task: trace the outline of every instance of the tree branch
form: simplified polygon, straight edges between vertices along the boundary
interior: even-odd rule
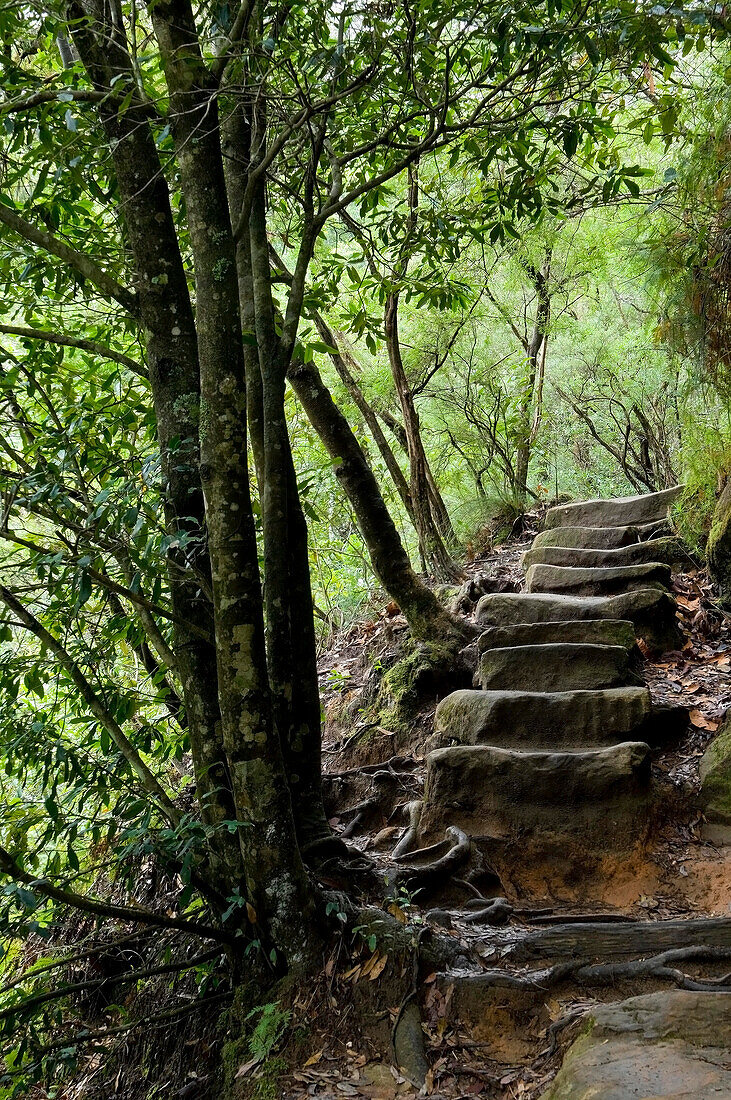
[[[75,661],[63,646],[16,597],[9,589],[0,585],[0,598],[26,628],[36,636],[57,659],[71,679],[90,711],[106,730],[146,790],[156,802],[158,810],[174,828],[180,823],[181,815],[160,783],[142,759],[138,751],[103,704]]]
[[[3,202],[0,202],[0,222],[12,231],[50,254],[55,256],[91,283],[106,297],[117,301],[126,311],[135,316],[138,312],[137,296],[125,288],[99,266],[93,259],[78,251],[57,237],[28,221]]]
[[[83,338],[77,338],[59,334],[49,330],[30,328],[8,325],[0,325],[0,333],[21,338],[35,339],[52,344],[80,349],[118,363],[145,380],[149,379],[147,370],[133,359],[106,346],[95,341]]]

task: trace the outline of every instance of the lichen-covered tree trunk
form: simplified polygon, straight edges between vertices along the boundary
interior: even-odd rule
[[[354,512],[377,578],[403,611],[414,635],[424,640],[451,639],[457,641],[463,636],[460,626],[445,609],[432,591],[414,572],[392,517],[383,498],[376,478],[346,418],[333,399],[314,364],[295,361],[290,366],[289,379],[308,417],[333,461],[335,474],[350,502]]]
[[[74,0],[68,12],[74,20],[74,40],[93,86],[110,94],[100,107],[100,118],[110,144],[137,281],[140,324],[144,334],[165,488],[166,525],[172,534],[184,529],[190,538],[188,551],[169,550],[171,603],[176,617],[174,640],[176,664],[181,676],[196,784],[203,820],[217,830],[210,869],[224,895],[241,880],[242,868],[239,845],[221,822],[236,817],[221,735],[212,607],[204,592],[211,586],[198,443],[200,385],[196,331],[167,188],[147,116],[141,108],[129,107],[122,112],[112,90],[120,77],[131,76],[132,68],[122,28],[109,22],[109,9],[95,0],[84,0],[83,7]],[[210,630],[210,642],[185,627],[186,622]]]
[[[201,475],[205,494],[213,586],[219,694],[223,735],[237,811],[248,895],[264,934],[285,957],[288,970],[300,970],[310,964],[318,950],[313,921],[314,897],[301,860],[279,736],[274,721],[266,662],[261,587],[247,464],[246,388],[235,249],[225,186],[215,90],[201,56],[191,7],[186,0],[154,4],[152,16],[171,100],[171,114],[195,267],[196,289],[196,323],[201,385]],[[266,577],[277,595],[281,577]],[[269,445],[265,423],[264,446]]]

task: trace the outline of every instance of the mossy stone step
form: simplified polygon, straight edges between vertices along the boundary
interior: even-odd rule
[[[644,837],[649,822],[650,800],[650,749],[646,743],[628,742],[584,752],[525,752],[483,745],[438,748],[428,754],[422,825],[423,837],[441,836],[448,825],[456,825],[474,837],[519,840],[528,853],[533,838],[542,845],[566,837],[597,849],[628,850]]]
[[[667,592],[656,589],[641,589],[609,597],[586,597],[545,593],[493,593],[485,595],[477,604],[476,621],[486,627],[511,627],[524,624],[575,621],[583,622],[596,619],[628,620],[634,624],[637,637],[642,638],[649,648],[658,652],[679,647],[683,642],[677,625],[675,603]]]
[[[648,587],[669,589],[671,582],[671,571],[669,566],[658,562],[651,562],[645,564],[599,568],[577,568],[538,564],[530,566],[526,575],[526,592],[531,593],[542,593],[571,594],[579,596],[609,596]]]
[[[499,747],[540,751],[570,751],[605,746],[628,740],[641,740],[653,745],[660,744],[671,728],[668,723],[654,721],[649,690],[645,687],[633,686],[596,690],[559,691],[555,692],[460,689],[440,701],[436,709],[431,747],[443,747],[453,743],[465,745],[491,744]]]
[[[557,643],[582,643],[617,646],[634,651],[636,640],[635,628],[631,620],[591,619],[520,623],[509,626],[490,626],[477,639],[478,652],[496,648]]]
[[[599,689],[629,686],[642,686],[642,680],[631,670],[629,650],[622,646],[580,643],[553,643],[504,648],[487,649],[481,656],[476,680],[484,690],[497,689],[544,692]]]
[[[546,529],[566,526],[601,527],[609,527],[653,524],[666,518],[670,507],[682,491],[683,486],[676,486],[659,492],[621,498],[581,501],[553,507],[546,513],[544,524]]]
[[[540,564],[586,568],[628,566],[656,562],[666,564],[676,571],[691,561],[680,540],[672,537],[665,537],[614,549],[583,549],[566,547],[535,545],[523,554],[521,564],[526,569],[535,564]]]

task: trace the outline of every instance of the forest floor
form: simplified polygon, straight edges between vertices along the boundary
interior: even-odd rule
[[[703,818],[694,805],[700,758],[731,703],[731,620],[718,610],[706,574],[690,562],[688,571],[673,577],[684,641],[683,649],[646,662],[643,672],[656,702],[682,704],[690,709],[690,723],[682,742],[657,757],[653,765],[663,811],[651,842],[602,886],[558,901],[545,920],[582,913],[631,920],[660,920],[729,915],[731,887],[731,847],[716,847],[702,837]],[[388,606],[335,637],[319,663],[325,710],[324,768],[329,777],[331,825],[387,870],[388,855],[404,829],[403,806],[422,793],[424,778],[424,752],[438,698],[425,699],[408,733],[366,722],[376,683],[400,649],[407,625],[396,609]],[[579,986],[569,994],[536,996],[527,1011],[509,1002],[470,1025],[453,1020],[437,977],[428,975],[422,1009],[431,1069],[424,1094],[447,1100],[476,1096],[506,1098],[541,1096],[557,1071],[563,1051],[580,1029],[582,1017],[599,999],[614,1000],[661,987],[658,983],[628,983],[583,995]],[[315,1014],[307,1056],[279,1082],[285,1099],[370,1097],[382,1100],[419,1095],[388,1063],[382,1050],[369,1034],[344,1035],[342,1020],[347,1018],[360,985],[377,981],[386,960],[363,945],[345,971],[331,959],[327,998],[334,1017],[326,1010],[322,1029]],[[485,590],[519,591],[522,576],[519,560],[534,532],[530,530],[523,536],[473,560],[465,567],[470,578],[486,578]],[[455,938],[487,968],[499,959],[505,933],[455,921],[442,933]],[[430,923],[429,908],[444,900],[437,895],[421,905],[418,895],[403,902],[410,926]],[[375,812],[367,805],[376,777],[382,795]],[[519,936],[521,921],[513,919],[511,931]]]
[[[688,570],[673,578],[684,639],[683,649],[646,662],[643,671],[656,703],[680,703],[690,709],[690,723],[682,740],[653,760],[660,812],[651,841],[606,879],[587,889],[583,883],[540,910],[517,909],[506,927],[477,926],[458,915],[444,924],[433,908],[464,906],[471,890],[453,879],[427,896],[399,892],[393,901],[384,901],[393,848],[404,832],[406,805],[422,795],[429,738],[437,699],[461,684],[424,686],[410,721],[388,724],[383,710],[374,718],[384,676],[408,647],[408,628],[397,607],[387,603],[333,637],[320,656],[320,675],[325,718],[323,754],[326,800],[332,827],[382,872],[383,886],[362,901],[391,912],[417,944],[431,931],[454,942],[466,963],[486,970],[503,965],[506,952],[537,929],[581,914],[619,921],[661,921],[730,915],[731,847],[717,847],[703,838],[703,820],[695,805],[700,757],[731,703],[731,620],[718,611],[705,573],[689,562]],[[588,1011],[597,1004],[663,988],[658,981],[631,979],[597,989],[568,984],[480,1003],[469,1011],[455,1011],[449,984],[437,973],[421,973],[418,991],[429,1065],[426,1085],[420,1093],[391,1066],[390,1041],[411,979],[402,966],[394,981],[394,962],[364,933],[340,935],[318,980],[307,990],[295,989],[287,1005],[289,1024],[269,1058],[242,1060],[237,1075],[241,1095],[257,1100],[342,1100],[343,1096],[390,1100],[426,1095],[438,1100],[538,1098],[545,1092]],[[203,1007],[151,1043],[147,1034],[123,1036],[113,1054],[120,1068],[110,1092],[102,1050],[87,1058],[59,1096],[63,1100],[106,1100],[156,1096],[178,1100],[206,1100],[218,1095],[220,1036],[215,1013]],[[530,523],[522,536],[470,558],[461,613],[473,618],[480,591],[520,591],[523,575],[519,559],[536,532]],[[175,895],[176,884],[161,881],[152,864],[140,884],[141,901]],[[136,1017],[164,1004],[169,992],[143,988],[126,1007]],[[91,921],[76,917],[65,942],[79,942],[92,933]],[[499,882],[485,896],[504,893]],[[536,888],[541,886],[541,867],[535,867]],[[38,1089],[33,1100],[51,1095]]]

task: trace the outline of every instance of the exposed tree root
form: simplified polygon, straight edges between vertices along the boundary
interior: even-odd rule
[[[446,831],[447,840],[441,843],[403,855],[394,861],[401,864],[392,877],[392,884],[405,887],[411,891],[424,891],[432,889],[446,879],[467,860],[470,850],[470,839],[462,830],[455,826],[450,826]]]
[[[423,803],[420,799],[411,802],[405,807],[409,822],[407,829],[393,850],[392,857],[396,862],[408,853],[417,838]]]
[[[688,961],[712,962],[731,958],[731,947],[694,946],[668,950],[650,958],[610,963],[596,963],[580,958],[523,974],[497,969],[486,971],[479,975],[459,980],[475,984],[482,988],[499,988],[544,991],[570,980],[584,986],[598,986],[611,985],[618,981],[645,978],[669,982],[684,990],[731,993],[731,975],[727,974],[719,978],[693,978],[673,964]]]

